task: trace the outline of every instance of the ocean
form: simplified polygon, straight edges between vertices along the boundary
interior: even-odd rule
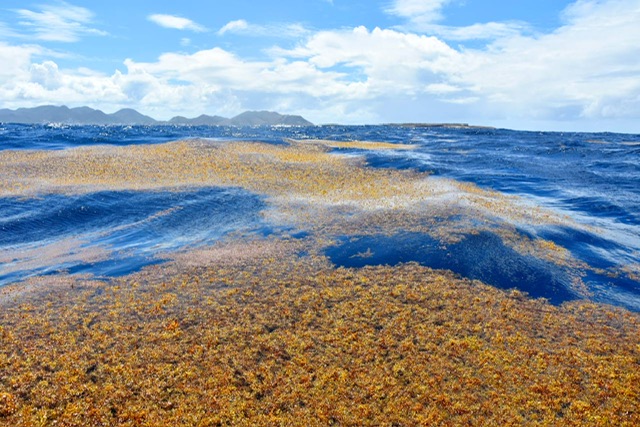
[[[640,135],[605,133],[572,133],[530,132],[499,129],[402,126],[228,127],[154,126],[93,126],[0,124],[0,211],[0,286],[56,275],[85,275],[107,280],[167,262],[175,255],[239,238],[270,239],[315,239],[318,251],[335,265],[347,267],[414,262],[506,289],[514,288],[557,304],[581,298],[640,311]],[[291,199],[283,208],[287,189],[275,191],[256,181],[246,186],[240,177],[256,169],[230,171],[229,185],[201,176],[185,167],[173,186],[162,179],[168,160],[158,157],[160,147],[190,149],[170,144],[182,140],[207,148],[236,144],[248,153],[251,146],[288,147],[295,141],[334,141],[324,145],[330,155],[353,163],[354,194],[347,199],[321,199],[306,191],[295,196],[332,210],[331,221],[301,220]],[[91,182],[76,177],[75,163],[62,155],[92,156],[98,148],[102,159],[124,158],[137,147],[150,147],[136,152],[136,165],[161,169],[156,175],[140,174],[140,180],[120,178],[117,161],[105,172],[94,163],[95,176],[110,177]],[[360,187],[359,174],[384,170],[399,179],[425,180],[435,185],[437,197],[430,199],[426,192],[386,195],[384,207],[354,193],[383,191],[386,182],[377,178]],[[35,158],[67,174],[70,182],[42,185],[36,181],[48,171],[36,170]],[[321,184],[334,190],[332,170],[323,164],[312,173],[324,174],[317,191],[324,194]],[[411,222],[392,221],[396,211],[401,216],[411,205]],[[375,141],[386,146],[364,146],[353,141]],[[358,222],[353,220],[355,209],[366,211]],[[307,161],[298,155],[286,157],[297,164]],[[263,157],[274,155],[267,149],[260,148]],[[340,187],[341,195],[348,191],[348,183]],[[127,170],[135,176],[137,166]]]

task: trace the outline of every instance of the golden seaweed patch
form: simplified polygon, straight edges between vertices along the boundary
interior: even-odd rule
[[[321,256],[298,257],[300,241],[225,242],[202,254],[206,266],[186,266],[180,263],[158,266],[108,284],[71,277],[61,278],[53,290],[44,285],[52,278],[40,278],[29,294],[4,294],[0,320],[0,426],[62,425],[67,426],[209,426],[232,425],[260,426],[389,425],[638,425],[640,386],[640,317],[628,311],[582,302],[555,307],[540,301],[412,264],[354,269],[334,268]]]

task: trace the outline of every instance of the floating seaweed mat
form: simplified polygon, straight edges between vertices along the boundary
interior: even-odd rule
[[[107,283],[72,277],[46,278],[37,283],[3,290],[0,315],[0,426],[62,425],[67,426],[107,425],[111,426],[330,425],[599,425],[634,426],[640,424],[640,315],[623,309],[577,301],[554,306],[516,291],[505,291],[413,263],[359,268],[336,268],[322,256],[298,256],[300,242],[233,242],[203,251],[169,265],[152,267],[142,272]]]
[[[316,140],[303,142],[290,140],[288,145],[241,142],[219,142],[191,140],[163,144],[120,147],[94,146],[61,151],[7,151],[0,153],[0,196],[29,198],[51,194],[76,195],[107,191],[130,191],[169,190],[182,192],[188,189],[207,187],[238,187],[263,197],[270,209],[265,213],[273,224],[288,227],[292,226],[326,235],[360,234],[369,228],[377,233],[406,231],[423,232],[454,243],[461,235],[482,231],[500,232],[505,243],[522,253],[533,254],[571,268],[586,268],[563,247],[546,245],[539,239],[531,240],[516,231],[519,225],[547,227],[560,225],[580,229],[585,228],[568,217],[528,204],[523,200],[461,182],[429,177],[427,173],[369,168],[365,166],[363,158],[347,158],[330,153],[331,149],[346,143]],[[360,149],[412,148],[396,144],[351,142]]]

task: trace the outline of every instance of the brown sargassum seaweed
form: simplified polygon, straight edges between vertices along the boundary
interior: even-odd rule
[[[265,213],[268,219],[311,230],[316,236],[308,239],[231,237],[215,246],[172,255],[173,261],[126,277],[105,282],[89,277],[67,276],[42,277],[0,290],[0,425],[7,426],[298,426],[348,426],[569,425],[640,426],[640,315],[625,310],[581,300],[556,306],[515,291],[505,291],[411,263],[392,267],[336,268],[321,253],[333,236],[363,231],[366,224],[374,233],[416,230],[456,240],[453,229],[472,232],[472,227],[488,228],[517,250],[575,269],[585,268],[564,249],[549,242],[527,240],[515,232],[512,223],[559,223],[570,220],[521,205],[519,201],[465,184],[427,179],[424,174],[367,169],[354,160],[330,155],[323,141],[282,147],[260,144],[210,145],[198,141],[123,148],[91,148],[61,152],[8,152],[1,155],[1,194],[25,197],[48,192],[76,193],[104,189],[142,189],[207,185],[239,186],[267,196],[272,209]],[[453,225],[433,218],[460,218],[461,205],[469,215]]]
[[[128,426],[313,425],[598,425],[635,426],[640,420],[640,319],[636,313],[586,302],[576,302],[557,307],[514,291],[504,291],[414,264],[353,269],[335,268],[320,256],[297,257],[294,242],[249,242],[228,244],[209,251],[209,266],[182,268],[177,264],[157,267],[109,284],[75,278],[60,279],[56,287],[45,292],[37,283],[19,293],[7,291],[0,316],[0,425]]]

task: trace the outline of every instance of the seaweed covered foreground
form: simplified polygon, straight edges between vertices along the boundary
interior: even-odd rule
[[[341,425],[402,426],[425,425],[640,425],[640,284],[634,225],[611,227],[533,203],[531,199],[432,174],[415,167],[374,166],[381,159],[425,156],[415,144],[310,139],[270,142],[192,140],[123,146],[99,145],[52,150],[8,150],[0,152],[0,208],[6,208],[0,238],[0,283],[14,283],[0,289],[0,426],[110,426]]]
[[[38,283],[5,292],[0,318],[0,426],[62,425],[68,426],[111,425],[133,426],[314,425],[597,425],[635,426],[640,422],[640,317],[635,313],[586,302],[567,303],[559,307],[523,296],[518,291],[505,291],[411,263],[393,267],[335,268],[322,256],[298,256],[305,243],[295,240],[226,243],[194,254],[193,262],[207,261],[207,266],[186,267],[184,262],[154,267],[111,284],[75,277],[59,278],[55,288],[45,292]]]

